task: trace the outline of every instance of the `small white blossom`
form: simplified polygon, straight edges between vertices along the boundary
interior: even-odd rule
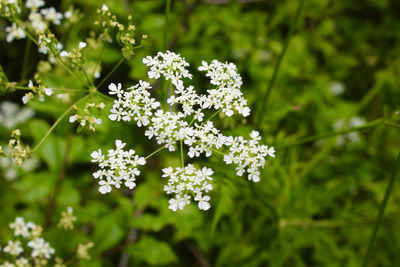
[[[26,37],[26,35],[23,29],[19,27],[14,23],[13,24],[5,29],[7,33],[6,41],[8,42],[12,42],[15,39],[22,39]]]
[[[51,247],[50,246],[48,242],[47,242],[42,238],[36,238],[32,240],[26,244],[33,249],[32,250],[31,256],[34,257],[46,257],[44,258],[49,259],[51,258],[51,254],[54,254],[55,250]]]
[[[23,247],[22,249],[21,242],[19,241],[8,241],[8,242],[7,246],[3,248],[3,251],[11,255],[16,256],[17,256],[23,252]]]

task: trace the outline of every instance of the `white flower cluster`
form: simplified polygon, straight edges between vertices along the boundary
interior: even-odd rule
[[[92,162],[98,162],[99,166],[101,169],[93,173],[94,178],[99,180],[99,192],[103,194],[109,193],[114,185],[118,189],[123,182],[126,187],[133,189],[136,185],[135,181],[140,172],[136,167],[139,165],[144,165],[147,161],[142,157],[135,155],[135,150],[131,149],[125,152],[123,149],[126,144],[121,142],[120,140],[115,140],[116,149],[108,149],[107,159],[102,153],[100,149],[91,153]]]
[[[56,25],[60,25],[64,15],[56,11],[54,7],[38,9],[45,5],[45,1],[41,0],[27,0],[25,4],[25,8],[29,9],[28,22],[30,26],[36,34],[44,33],[48,27],[50,23]],[[26,37],[25,28],[20,27],[14,22],[10,27],[6,27],[7,37],[7,42],[11,42],[15,39],[21,39]],[[8,0],[8,6],[13,3],[17,5],[15,0]],[[6,11],[1,15],[7,16]],[[20,13],[20,9],[18,6],[19,13]]]
[[[217,87],[209,90],[207,95],[198,95],[193,86],[185,87],[182,78],[193,78],[186,68],[189,64],[177,54],[168,51],[164,53],[159,52],[155,58],[149,56],[143,59],[143,63],[150,67],[148,74],[149,78],[159,79],[162,75],[175,86],[174,94],[168,96],[167,103],[172,106],[167,111],[163,109],[160,103],[151,97],[150,91],[151,87],[149,83],[141,80],[134,86],[124,90],[121,84],[109,84],[110,95],[116,95],[118,99],[114,101],[109,118],[114,121],[129,121],[134,120],[139,127],[146,126],[145,136],[150,139],[154,137],[158,144],[162,145],[170,151],[175,151],[177,142],[183,142],[188,148],[187,155],[192,158],[204,155],[208,157],[212,155],[213,151],[226,147],[230,150],[224,157],[224,161],[228,164],[237,164],[236,172],[241,177],[246,171],[249,179],[257,183],[260,179],[260,173],[259,169],[264,167],[266,156],[274,157],[275,148],[259,144],[261,138],[256,130],[252,132],[250,141],[242,137],[225,136],[214,125],[210,120],[215,115],[222,111],[227,117],[237,113],[245,117],[250,114],[250,110],[240,90],[242,80],[233,63],[222,63],[214,59],[210,65],[203,61],[199,70],[206,71],[206,76],[210,77],[211,84]],[[174,210],[183,208],[188,201],[187,187],[183,193],[178,189],[184,187],[186,183],[190,184],[190,180],[187,176],[187,171],[193,171],[193,165],[185,169],[178,169],[174,175],[180,185],[174,185],[172,192],[176,194],[178,198],[170,200],[170,208]],[[204,121],[204,115],[205,109],[217,109],[216,113]],[[194,196],[203,204],[202,195],[191,191]],[[201,205],[200,209],[206,209],[207,204]],[[176,106],[180,106],[180,110],[175,111]],[[172,167],[164,170],[172,170]],[[209,199],[209,195],[204,198]]]
[[[32,263],[39,259],[44,259],[48,260],[55,251],[42,237],[40,237],[42,229],[41,227],[36,225],[32,222],[25,222],[22,217],[17,217],[14,222],[9,224],[10,229],[14,230],[14,236],[17,238],[21,236],[22,238],[27,239],[27,247],[30,247],[32,250],[30,254]],[[15,241],[10,240],[7,244],[2,251],[6,253],[11,255],[15,260],[14,264],[9,262],[4,262],[2,266],[31,266],[28,259],[21,255],[24,251],[23,244],[20,239]]]
[[[34,116],[35,113],[33,109],[27,108],[26,107],[22,108],[21,108],[16,104],[12,102],[8,101],[5,101],[0,104],[0,125],[1,125],[7,129],[11,129],[14,128],[18,125],[23,123],[27,121]]]
[[[166,80],[171,80],[172,84],[179,88],[183,88],[183,83],[182,78],[193,78],[186,68],[190,65],[183,59],[183,58],[176,54],[168,51],[166,53],[158,52],[157,56],[153,57],[149,56],[143,59],[143,63],[149,67],[150,67],[150,71],[148,73],[149,78],[159,79],[163,75]]]
[[[241,76],[237,73],[237,69],[234,63],[222,63],[214,59],[210,65],[206,62],[202,60],[202,65],[198,69],[201,71],[207,71],[206,76],[211,78],[210,83],[218,87],[215,89],[207,90],[209,94],[206,104],[217,109],[221,109],[228,117],[233,115],[235,110],[244,117],[250,116],[250,110],[245,99],[244,98],[240,89],[242,82]]]
[[[189,164],[182,168],[179,167],[174,170],[172,167],[164,168],[162,177],[169,177],[168,184],[164,187],[164,191],[168,194],[175,194],[175,197],[169,200],[169,209],[176,211],[178,209],[182,210],[187,204],[190,204],[191,196],[187,193],[194,195],[194,200],[198,202],[198,206],[200,210],[208,210],[210,207],[209,201],[211,196],[203,196],[203,192],[207,193],[214,188],[208,181],[212,180],[211,176],[213,173],[212,169],[204,167],[200,170],[198,170],[191,164]]]
[[[259,175],[260,177],[259,167],[263,168],[265,164],[265,158],[268,156],[275,157],[275,152],[274,148],[259,144],[260,137],[258,131],[252,131],[250,135],[251,140],[246,140],[241,136],[233,138],[230,148],[230,153],[225,155],[224,156],[224,161],[228,164],[236,163],[238,166],[236,169],[236,175],[241,176],[247,171],[248,175],[248,179],[257,182],[260,180]]]

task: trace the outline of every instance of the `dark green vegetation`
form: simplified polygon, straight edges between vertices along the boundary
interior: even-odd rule
[[[125,60],[99,89],[106,94],[108,82],[121,82],[125,88],[144,78],[147,70],[141,62],[143,57],[165,50],[165,40],[169,50],[179,53],[190,63],[196,86],[205,90],[209,88],[208,79],[196,70],[202,61],[216,59],[235,63],[243,79],[242,91],[253,111],[247,121],[237,117],[213,121],[227,134],[248,136],[252,129],[261,130],[263,143],[276,147],[276,158],[268,160],[259,183],[255,184],[242,177],[237,177],[232,167],[225,165],[219,155],[199,160],[201,164],[215,170],[210,211],[201,212],[193,205],[178,213],[168,210],[168,199],[163,191],[162,168],[179,165],[180,153],[163,151],[151,158],[142,169],[135,190],[113,190],[109,195],[101,195],[92,174],[96,167],[90,163],[90,153],[95,150],[112,148],[114,139],[121,139],[143,157],[159,147],[144,137],[142,129],[128,123],[111,122],[108,118],[111,102],[105,98],[106,108],[101,114],[103,124],[93,133],[86,130],[77,133],[77,127],[64,118],[35,153],[40,162],[39,167],[31,172],[20,171],[19,179],[11,182],[0,178],[0,247],[12,237],[7,224],[19,216],[46,226],[45,235],[57,254],[65,259],[72,256],[78,243],[92,241],[96,244],[90,251],[92,260],[79,262],[80,266],[117,266],[129,260],[128,266],[162,265],[177,266],[362,266],[400,266],[400,183],[395,182],[399,166],[400,136],[400,2],[385,0],[351,1],[306,0],[302,1],[234,1],[202,0],[172,1],[166,27],[164,1],[110,1],[104,3],[123,21],[132,13],[138,42],[145,33],[149,38],[130,60]],[[10,82],[33,76],[41,57],[33,43],[29,48],[26,38],[11,44],[1,41],[0,62]],[[70,104],[62,104],[53,97],[43,102],[33,101],[28,105],[36,110],[36,117],[19,126],[24,142],[34,147]],[[72,47],[89,36],[101,0],[79,1],[62,1],[57,8],[64,11],[72,4],[86,15],[70,28],[62,27],[55,31],[66,46]],[[102,74],[107,74],[121,58],[120,47],[114,43],[105,45],[102,55]],[[68,206],[72,206],[78,219],[73,232],[56,228],[59,215]],[[66,72],[59,68],[48,76],[46,82],[56,88],[67,83],[73,89],[80,85],[71,83]],[[3,93],[2,99],[21,103],[22,92]],[[1,145],[6,147],[11,131],[0,126]]]

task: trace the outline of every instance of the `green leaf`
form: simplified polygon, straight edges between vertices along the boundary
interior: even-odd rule
[[[151,237],[147,236],[136,243],[132,245],[127,248],[127,253],[133,257],[134,259],[146,262],[148,264],[155,266],[169,264],[176,262],[177,258],[174,253],[170,246],[166,243],[155,239]]]
[[[115,217],[111,213],[109,216],[100,220],[96,222],[95,227],[94,238],[94,242],[95,246],[93,250],[99,253],[104,251],[112,247],[118,243],[124,236],[124,231],[119,225],[119,223]]]

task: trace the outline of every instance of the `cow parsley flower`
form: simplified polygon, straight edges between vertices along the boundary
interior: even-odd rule
[[[186,205],[190,203],[191,195],[195,196],[193,200],[198,201],[198,206],[200,210],[207,210],[211,207],[208,202],[211,198],[208,196],[203,196],[204,193],[207,193],[213,189],[211,176],[213,173],[212,169],[204,167],[198,171],[192,164],[189,164],[182,168],[178,167],[175,170],[171,167],[163,169],[164,174],[161,176],[169,178],[167,185],[164,186],[164,191],[168,194],[174,194],[174,198],[169,199],[169,209],[176,211],[179,209],[183,209]]]
[[[151,86],[148,82],[141,80],[133,86],[125,90],[121,83],[109,85],[109,94],[117,97],[114,101],[109,119],[113,121],[134,121],[138,127],[146,127],[144,135],[170,151],[175,151],[177,147],[187,146],[187,154],[191,159],[204,155],[209,158],[215,152],[222,153],[226,164],[236,164],[236,174],[240,176],[246,174],[249,180],[257,183],[260,179],[260,171],[266,163],[266,157],[275,157],[275,148],[260,144],[261,137],[258,131],[252,131],[248,139],[241,136],[226,136],[209,120],[220,112],[229,117],[238,114],[244,117],[250,116],[250,109],[240,89],[242,83],[242,79],[233,63],[222,63],[214,59],[210,64],[204,61],[198,69],[205,72],[213,88],[207,90],[207,94],[198,94],[193,85],[185,85],[184,78],[193,78],[188,71],[189,65],[183,57],[170,51],[160,52],[154,57],[148,56],[141,61],[150,68],[147,74],[150,79],[159,79],[163,77],[171,83],[170,94],[166,100],[169,109],[164,108],[151,94]],[[163,169],[163,177],[169,177],[168,184],[164,187],[165,193],[175,195],[169,201],[169,209],[176,211],[183,208],[193,200],[197,202],[200,210],[208,210],[210,198],[207,194],[213,188],[210,182],[213,171],[205,167],[198,171],[191,163],[185,167],[174,169],[170,167]],[[92,153],[93,162],[98,162],[102,169],[94,173],[94,178],[100,178],[100,192],[105,193],[110,192],[113,186],[119,188],[120,184],[125,181],[127,176],[135,177],[137,172],[136,165],[132,166],[128,163],[121,163],[122,167],[112,167],[100,150]],[[216,109],[215,114],[204,120],[207,109]],[[223,154],[220,149],[229,151]],[[125,174],[131,171],[135,172],[129,175]],[[122,149],[120,153],[128,153]],[[125,158],[120,156],[123,162]]]
[[[119,189],[122,183],[130,189],[133,189],[136,185],[135,181],[140,172],[137,168],[138,165],[144,165],[147,161],[142,157],[135,155],[133,148],[127,151],[123,150],[126,144],[119,140],[115,140],[116,149],[112,149],[108,150],[107,158],[100,149],[91,153],[92,162],[98,162],[100,168],[101,169],[93,173],[93,177],[99,180],[99,192],[103,194],[111,192],[113,186]]]
[[[32,240],[26,244],[33,249],[32,250],[31,256],[34,257],[43,257],[47,259],[50,259],[52,254],[54,254],[55,250],[50,246],[48,242],[47,242],[42,238],[36,238]]]

